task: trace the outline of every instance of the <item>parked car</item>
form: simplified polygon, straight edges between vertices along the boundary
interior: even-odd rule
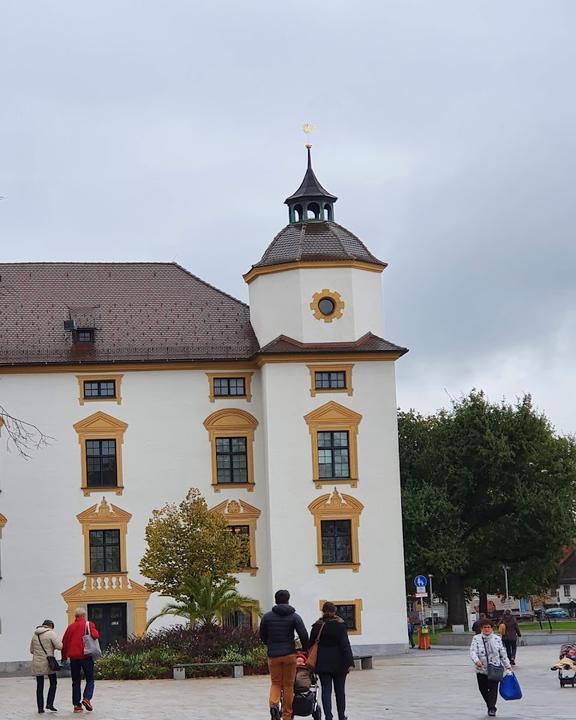
[[[553,619],[564,619],[570,617],[570,613],[566,610],[562,608],[547,608],[545,611],[545,617]]]

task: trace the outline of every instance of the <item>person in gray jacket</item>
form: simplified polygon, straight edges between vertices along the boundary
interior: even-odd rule
[[[492,622],[488,619],[482,621],[480,633],[473,637],[470,648],[470,657],[476,668],[478,687],[487,707],[489,717],[496,716],[496,703],[498,694],[499,680],[488,679],[488,664],[502,667],[506,671],[511,671],[511,666],[505,649],[499,636],[493,632]]]
[[[38,713],[44,713],[44,677],[47,676],[49,680],[49,688],[46,703],[46,709],[56,713],[54,704],[57,687],[57,679],[55,671],[51,669],[48,660],[48,656],[54,656],[56,650],[62,650],[62,644],[54,631],[54,623],[50,620],[46,620],[35,629],[30,645],[30,652],[32,656],[31,670],[36,679],[36,690]]]
[[[291,720],[296,670],[296,659],[295,632],[297,633],[304,651],[308,649],[309,637],[302,619],[289,603],[290,593],[286,590],[280,590],[275,593],[276,605],[264,615],[260,624],[260,638],[267,647],[268,662],[271,681],[269,701],[271,720],[280,720],[280,713],[279,706],[282,698],[282,720]]]

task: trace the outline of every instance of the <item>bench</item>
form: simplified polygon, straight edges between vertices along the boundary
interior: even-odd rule
[[[373,669],[373,656],[365,655],[363,656],[354,656],[354,664],[355,670],[360,670]]]
[[[242,678],[244,675],[244,668],[243,664],[230,662],[209,662],[205,663],[191,663],[177,664],[173,666],[173,679],[178,680],[182,680],[186,679],[186,668],[195,668],[200,669],[212,667],[217,668],[223,668],[225,667],[232,668],[232,672],[231,677],[236,678]]]

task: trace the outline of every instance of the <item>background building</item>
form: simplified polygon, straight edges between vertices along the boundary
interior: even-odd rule
[[[154,508],[183,498],[190,487],[199,487],[211,508],[225,514],[232,529],[249,535],[250,554],[238,588],[267,608],[277,587],[291,588],[294,603],[309,625],[317,617],[323,600],[335,601],[348,624],[354,646],[373,653],[400,652],[406,645],[405,607],[394,363],[406,350],[383,339],[381,273],[385,267],[355,235],[333,221],[335,197],[321,186],[312,170],[308,148],[308,168],[300,188],[287,199],[289,222],[245,276],[251,298],[249,307],[172,263],[46,263],[0,264],[0,399],[15,416],[34,422],[52,441],[27,461],[3,444],[0,456],[0,556],[0,664],[27,660],[31,630],[45,617],[53,617],[60,632],[76,606],[83,604],[102,630],[105,642],[144,630],[147,617],[159,611],[167,599],[149,595],[137,568],[144,549],[144,529]],[[256,621],[256,612],[234,621]]]

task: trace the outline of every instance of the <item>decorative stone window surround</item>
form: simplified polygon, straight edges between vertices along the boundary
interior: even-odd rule
[[[353,488],[357,487],[358,477],[357,440],[358,426],[362,418],[360,414],[333,401],[330,401],[303,417],[308,426],[311,438],[313,481],[317,490],[325,485],[346,484]],[[349,473],[349,478],[321,478],[319,473],[318,444],[317,433],[324,431],[348,431]]]
[[[237,525],[245,525],[249,527],[249,566],[242,569],[238,572],[247,573],[254,577],[257,573],[258,569],[256,558],[256,537],[257,521],[261,514],[260,510],[241,500],[227,500],[212,508],[211,512],[220,513],[224,516],[228,524],[232,526]]]
[[[127,611],[133,622],[133,631],[135,635],[142,635],[146,632],[147,610],[147,603],[150,593],[144,586],[128,578],[126,559],[126,543],[127,525],[131,518],[131,514],[115,505],[108,504],[104,496],[100,502],[77,515],[77,519],[81,523],[84,540],[84,561],[85,571],[83,580],[62,593],[62,597],[67,604],[68,623],[73,622],[75,607],[85,607],[92,603],[110,603],[127,602]],[[118,529],[120,533],[121,572],[90,573],[90,555],[89,532],[96,529]]]
[[[127,525],[131,518],[131,514],[114,505],[109,505],[104,496],[100,503],[92,506],[76,516],[81,525],[84,538],[84,575],[127,574],[126,551],[126,543]],[[120,542],[120,570],[115,573],[92,573],[90,559],[90,530],[119,530]]]
[[[353,605],[355,608],[355,622],[356,624],[354,629],[348,629],[348,635],[360,635],[362,631],[361,628],[361,615],[363,604],[361,599],[356,599],[352,600],[329,600],[335,605]],[[322,612],[322,608],[326,600],[319,600],[319,608]]]
[[[79,387],[79,404],[84,405],[85,403],[100,402],[114,402],[119,405],[122,403],[121,390],[121,381],[123,377],[123,374],[93,374],[89,375],[76,375]],[[99,382],[109,381],[115,381],[115,397],[84,397],[84,382]]]
[[[230,401],[236,399],[250,402],[252,397],[251,390],[251,380],[254,372],[244,371],[234,372],[212,372],[206,373],[209,385],[209,396],[210,402],[214,402],[218,400],[226,400]],[[232,378],[230,379],[242,378],[244,381],[245,395],[214,395],[214,380],[219,378]]]
[[[73,426],[78,435],[81,452],[81,487],[85,496],[89,495],[94,492],[106,492],[121,495],[123,491],[122,452],[123,437],[128,425],[121,421],[99,410]],[[116,471],[117,483],[116,487],[88,487],[87,480],[86,440],[99,440],[115,439],[116,443]]]
[[[314,518],[317,534],[317,568],[319,573],[323,573],[327,570],[340,569],[350,569],[357,573],[360,567],[358,533],[360,516],[364,508],[360,502],[351,496],[339,493],[336,486],[332,493],[324,495],[314,500],[308,507]],[[324,563],[322,552],[322,533],[321,524],[322,520],[349,520],[351,528],[351,549],[352,563]]]
[[[240,409],[228,408],[213,412],[203,423],[208,432],[211,446],[212,485],[215,492],[223,490],[244,488],[251,492],[254,488],[254,470],[253,453],[254,433],[259,422],[250,414]],[[217,464],[216,439],[226,437],[246,437],[247,471],[248,483],[218,483]]]
[[[342,317],[345,306],[345,304],[341,296],[338,292],[327,289],[323,289],[313,295],[310,305],[313,315],[317,319],[329,323]],[[334,311],[326,316],[320,309],[320,301],[324,298],[331,299],[334,305]]]
[[[352,380],[352,372],[353,364],[316,364],[307,366],[310,372],[310,394],[313,398],[318,394],[335,393],[345,393],[349,396],[353,395]],[[322,389],[316,388],[315,379],[315,372],[343,372],[345,375],[345,388],[335,389],[330,388]]]

